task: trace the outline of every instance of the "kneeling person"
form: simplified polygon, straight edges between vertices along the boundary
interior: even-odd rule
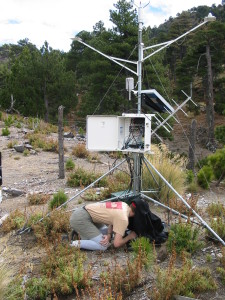
[[[114,231],[114,240],[113,244],[116,248],[120,247],[124,245],[129,241],[137,237],[136,232],[132,231],[125,237],[123,237],[128,226],[129,218],[134,216],[135,212],[135,203],[133,203],[129,206],[124,202],[97,202],[99,203],[89,204],[74,211],[70,218],[70,222],[71,228],[77,232],[80,236],[80,240],[72,242],[72,246],[79,247],[83,249],[92,250],[106,250],[110,245],[110,241]],[[107,227],[103,225],[109,225]]]

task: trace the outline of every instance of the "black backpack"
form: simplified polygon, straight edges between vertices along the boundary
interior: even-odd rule
[[[160,218],[151,212],[148,203],[145,201],[139,196],[138,196],[134,198],[130,198],[127,202],[128,206],[129,205],[133,202],[135,203],[136,208],[135,212],[135,216],[129,218],[129,222],[128,229],[134,231],[135,231],[138,236],[143,236],[147,238],[152,242],[153,242],[154,240],[155,244],[159,244],[163,243],[167,240],[168,236],[168,232],[166,232],[166,228],[165,223],[162,222]]]

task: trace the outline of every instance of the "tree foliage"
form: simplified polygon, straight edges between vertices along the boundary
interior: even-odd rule
[[[11,106],[11,94],[15,100],[15,108],[23,115],[39,116],[49,120],[55,119],[59,105],[63,105],[65,109],[65,114],[74,110],[77,116],[86,117],[87,114],[120,114],[124,112],[136,112],[137,106],[137,98],[133,93],[130,102],[128,98],[128,94],[125,88],[125,81],[127,77],[134,77],[135,90],[137,85],[137,76],[126,69],[80,43],[73,41],[69,53],[64,53],[52,49],[46,41],[40,50],[27,39],[18,41],[17,45],[8,44],[0,47],[0,101],[2,110]],[[224,103],[225,87],[224,70],[225,48],[225,6],[221,5],[211,7],[205,6],[194,7],[177,15],[175,19],[171,17],[157,28],[143,27],[143,42],[145,47],[175,39],[201,22],[210,12],[217,17],[217,21],[203,26],[155,55],[150,57],[143,62],[142,89],[155,88],[168,102],[172,97],[178,102],[184,100],[181,90],[186,91],[189,95],[191,82],[193,99],[197,102],[206,103],[207,99],[207,70],[206,47],[210,45],[215,110],[221,114],[225,109]],[[112,23],[112,29],[106,29],[104,24],[101,20],[94,24],[92,32],[82,31],[76,35],[86,43],[109,56],[137,62],[138,58],[138,14],[129,1],[119,0],[109,12],[109,18]],[[136,66],[125,62],[127,67],[136,72]],[[143,54],[148,55],[155,50],[149,49]],[[144,112],[149,112],[143,108]]]

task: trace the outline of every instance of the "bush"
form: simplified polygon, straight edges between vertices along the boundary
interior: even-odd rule
[[[34,224],[32,226],[35,235],[39,243],[44,245],[49,242],[53,243],[57,243],[61,238],[62,233],[69,233],[70,229],[69,219],[69,215],[63,210],[54,210],[49,216],[45,216],[42,221]]]
[[[208,214],[212,217],[218,216],[220,217],[224,216],[225,218],[225,206],[221,203],[212,203],[208,205],[207,210]]]
[[[163,176],[173,187],[179,194],[183,194],[185,187],[185,179],[186,179],[184,168],[186,164],[186,159],[178,155],[173,156],[171,152],[167,149],[165,145],[155,146],[157,145],[152,145],[152,151],[155,153],[152,155],[146,155],[146,157]],[[143,179],[142,181],[143,189],[147,190],[148,189],[155,189],[158,193],[158,197],[162,202],[166,202],[168,198],[174,198],[174,193],[156,173],[152,169],[152,176],[145,165],[143,167]]]
[[[194,172],[191,170],[187,170],[186,173],[186,180],[187,184],[192,184],[194,181],[195,175],[194,177]]]
[[[10,115],[9,114],[8,118],[5,118],[4,121],[6,127],[10,127],[14,122],[14,118]]]
[[[208,160],[213,171],[215,178],[219,180],[219,183],[225,176],[225,147],[221,149],[219,149],[213,154],[209,156],[208,155]]]
[[[73,158],[69,158],[66,162],[66,165],[65,166],[67,171],[70,171],[74,169],[75,168],[75,164],[72,159]]]
[[[209,188],[209,184],[211,181],[213,177],[213,171],[211,167],[212,166],[203,166],[197,174],[197,181],[198,183],[202,188],[207,189]]]
[[[79,168],[69,175],[69,177],[67,181],[68,186],[73,187],[83,186],[87,186],[89,185],[96,180],[101,176],[101,174],[97,174],[93,172],[89,172],[79,167]],[[105,186],[107,183],[106,179],[104,178],[97,183],[96,182],[96,186]]]
[[[25,223],[25,217],[24,213],[23,213],[18,210],[16,210],[12,212],[3,223],[0,229],[1,231],[5,233],[9,232],[13,230],[20,229]]]
[[[215,137],[220,143],[225,144],[225,126],[223,125],[219,126],[217,126],[215,130]]]
[[[49,194],[37,193],[27,194],[27,199],[30,205],[38,205],[47,203],[50,198],[50,195]]]
[[[152,266],[154,263],[156,259],[155,249],[148,239],[144,237],[140,237],[135,240],[132,240],[130,244],[131,244],[132,251],[134,252],[134,259],[135,259],[140,255],[141,260],[142,264],[146,267]],[[141,256],[140,254],[141,252]]]
[[[172,224],[170,229],[168,238],[167,247],[171,253],[175,246],[176,251],[179,255],[182,251],[186,251],[192,253],[196,252],[196,251],[202,247],[203,243],[198,241],[199,231],[198,227],[193,228],[192,224],[186,223],[180,223],[176,224]]]
[[[21,277],[18,276],[12,280],[7,287],[5,294],[5,298],[3,299],[12,300],[23,300],[25,296],[25,293],[22,284],[23,279]]]
[[[32,145],[34,149],[39,148],[43,149],[44,151],[57,152],[58,152],[58,142],[53,139],[47,139],[43,134],[37,133],[35,134],[28,134],[29,143]]]
[[[2,136],[9,136],[10,134],[10,132],[7,126],[6,128],[2,128]]]
[[[57,193],[53,195],[53,199],[51,200],[49,204],[49,208],[52,210],[58,207],[67,201],[68,197],[64,192],[64,191],[61,190],[57,192]]]
[[[153,292],[151,289],[151,296],[149,295],[153,300],[170,300],[174,299],[174,295],[180,295],[194,298],[196,293],[204,292],[217,289],[216,283],[212,276],[210,270],[206,268],[201,268],[195,267],[194,269],[190,260],[184,259],[183,264],[180,268],[175,268],[175,259],[172,257],[170,261],[168,269],[164,269],[156,268],[156,276],[155,287],[153,287]]]
[[[210,226],[214,232],[216,232],[221,239],[225,240],[225,218],[223,217],[217,217],[212,219],[211,218]],[[214,240],[217,241],[217,240],[213,234],[207,229],[206,232],[207,235],[208,233],[209,238]]]
[[[87,158],[89,154],[89,151],[86,149],[84,144],[78,144],[77,146],[73,147],[72,152],[72,153],[75,157],[82,158]]]
[[[6,265],[5,265],[1,263],[0,264],[0,300],[5,300],[6,298],[4,297],[6,290],[8,283],[9,285],[10,279],[10,274],[9,270]]]

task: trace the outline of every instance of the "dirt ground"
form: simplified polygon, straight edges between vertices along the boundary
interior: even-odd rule
[[[52,194],[61,189],[65,191],[70,199],[80,192],[82,188],[69,188],[66,184],[68,173],[66,173],[65,179],[58,179],[58,154],[49,152],[38,151],[26,156],[7,147],[9,142],[15,140],[20,144],[26,142],[26,134],[23,129],[13,128],[9,128],[11,133],[9,137],[0,136],[0,150],[2,153],[2,171],[3,175],[2,196],[2,201],[0,204],[0,218],[16,209],[24,210],[32,212],[42,209],[47,209],[39,206],[32,206],[28,204],[27,197],[28,193],[39,192]],[[6,263],[11,270],[16,274],[23,269],[25,273],[31,273],[34,268],[40,264],[42,258],[45,254],[43,249],[35,243],[32,233],[21,235],[17,235],[11,233],[6,235],[0,234],[0,263]],[[221,255],[221,243],[216,244],[207,240],[203,249],[199,251],[192,257],[194,266],[207,266],[212,270],[214,277],[218,279],[218,287],[217,291],[198,295],[196,299],[225,299],[225,287],[218,278],[216,268],[219,264],[219,258]],[[127,258],[131,255],[125,248],[117,250],[111,249],[104,253],[95,252],[91,251],[87,252],[88,260],[92,265],[94,271],[93,280],[98,281],[99,275],[103,265],[107,262],[112,263],[116,261],[125,266]],[[213,187],[208,191],[203,191],[198,194],[198,207],[202,218],[208,222],[205,210],[208,204],[219,201],[225,204],[225,188],[222,184],[219,188]],[[98,153],[98,162],[92,163],[85,159],[78,159],[73,157],[76,166],[81,166],[92,171],[105,173],[114,165],[115,159],[110,157],[106,154],[102,154]],[[151,299],[149,295],[153,284],[154,274],[150,271],[143,274],[143,282],[126,299],[135,300]],[[150,203],[151,210],[156,214],[161,217],[164,222],[172,222],[177,217],[170,214],[159,206]],[[165,244],[160,247],[157,247],[158,263],[162,268],[168,266],[168,256]],[[64,143],[67,150],[65,153],[65,160],[71,156],[71,150],[78,142],[76,138],[64,139]],[[79,197],[75,198],[69,203],[68,210],[78,207],[84,204],[83,200]],[[18,196],[14,196],[8,192],[11,190],[17,190],[23,193]],[[211,262],[207,262],[206,255],[212,256]],[[61,298],[63,299],[76,299],[74,296]],[[52,137],[57,138],[57,133]],[[4,125],[0,123],[0,128]],[[126,164],[122,167],[126,168]]]

